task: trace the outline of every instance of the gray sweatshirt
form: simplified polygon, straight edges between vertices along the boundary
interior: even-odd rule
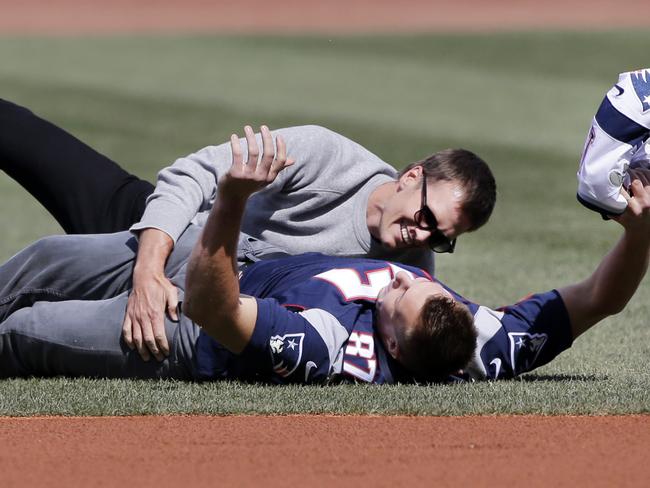
[[[293,254],[317,252],[335,256],[363,256],[398,261],[419,266],[433,272],[433,254],[424,248],[398,252],[385,249],[369,233],[366,217],[369,196],[378,186],[396,179],[397,173],[395,169],[358,144],[334,132],[320,126],[300,126],[273,131],[274,137],[281,134],[286,143],[288,156],[295,160],[295,164],[282,171],[275,181],[248,200],[241,231]],[[156,228],[168,234],[175,242],[189,223],[203,225],[215,200],[218,178],[229,169],[232,160],[230,143],[208,146],[193,154],[175,161],[173,165],[160,171],[155,191],[149,198],[142,220],[131,227],[132,232],[148,228]],[[242,139],[242,150],[247,154],[246,140]],[[261,141],[258,133],[258,143],[261,149]]]

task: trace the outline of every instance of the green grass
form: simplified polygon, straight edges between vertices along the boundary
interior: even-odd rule
[[[398,167],[444,147],[463,146],[480,153],[492,165],[499,184],[499,203],[488,227],[460,239],[456,255],[439,258],[437,275],[466,296],[492,307],[513,302],[529,292],[546,290],[585,277],[618,236],[617,226],[580,207],[575,200],[577,161],[592,114],[619,72],[647,64],[648,32],[597,33],[513,33],[509,34],[332,38],[252,37],[200,37],[21,39],[3,38],[0,43],[0,96],[25,105],[62,126],[138,174],[153,181],[156,170],[205,145],[223,142],[246,123],[280,126],[316,123],[348,135]],[[370,387],[343,385],[321,388],[163,382],[64,380],[16,380],[0,382],[0,415],[62,414],[247,413],[405,413],[409,414],[542,413],[629,413],[650,411],[650,335],[647,325],[649,285],[644,283],[626,311],[589,332],[553,363],[518,381],[466,385]],[[39,236],[61,231],[51,218],[9,179],[0,176],[2,198],[0,256],[2,260]]]
[[[220,382],[197,384],[166,381],[89,380],[53,379],[8,380],[3,382],[0,415],[18,416],[41,415],[129,415],[192,414],[227,415],[238,414],[382,414],[431,415],[520,414],[624,414],[632,412],[648,412],[650,393],[647,388],[648,377],[626,376],[611,378],[595,375],[565,376],[539,376],[535,375],[507,382],[421,386],[388,385],[380,387],[369,385],[303,386],[257,386],[231,382]]]

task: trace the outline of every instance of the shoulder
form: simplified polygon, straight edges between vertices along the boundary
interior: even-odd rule
[[[348,138],[326,127],[318,125],[311,124],[309,125],[301,125],[278,129],[273,132],[287,138],[289,142],[296,138],[300,138],[301,141],[312,141],[321,139],[335,141],[333,140],[354,142]]]
[[[476,379],[496,379],[513,377],[536,368],[548,362],[564,350],[571,346],[572,341],[568,315],[561,297],[556,290],[543,293],[530,295],[514,305],[495,310],[474,304],[467,303],[474,316],[474,321],[478,334],[476,353],[468,369],[469,374]]]

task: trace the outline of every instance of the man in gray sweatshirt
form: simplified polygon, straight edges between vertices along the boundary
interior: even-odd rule
[[[265,126],[257,136],[247,126],[241,144],[251,157],[264,152],[288,156],[295,161],[275,182],[253,197],[247,206],[241,231],[289,254],[316,251],[335,256],[368,256],[417,265],[433,273],[433,251],[452,252],[457,235],[478,228],[487,221],[495,203],[495,182],[487,165],[473,153],[463,150],[445,150],[406,167],[401,173],[358,144],[323,127],[303,126],[277,130],[272,135]],[[159,173],[155,191],[147,190],[146,184],[70,135],[19,106],[0,100],[0,123],[15,130],[0,133],[0,162],[4,170],[22,184],[50,210],[67,232],[100,232],[121,230],[120,225],[106,228],[97,224],[115,209],[138,222],[131,226],[139,241],[133,277],[133,291],[129,299],[123,329],[130,345],[137,346],[156,338],[152,354],[160,360],[168,350],[162,327],[165,310],[175,318],[178,300],[176,287],[164,276],[165,264],[180,235],[190,223],[202,226],[213,203],[219,178],[228,168],[232,160],[231,145],[209,146],[176,162]],[[144,213],[132,210],[145,195],[149,195]],[[73,225],[81,221],[93,224]]]

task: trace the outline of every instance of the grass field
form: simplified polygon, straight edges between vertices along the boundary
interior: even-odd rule
[[[456,254],[438,259],[438,276],[467,297],[494,307],[513,302],[530,292],[546,290],[585,277],[618,236],[618,226],[580,207],[575,198],[575,170],[590,118],[618,72],[646,65],[650,33],[634,32],[575,33],[551,32],[469,35],[332,38],[248,37],[200,37],[21,39],[3,38],[0,42],[0,96],[25,105],[62,126],[143,177],[154,179],[156,170],[205,145],[221,142],[246,123],[276,127],[316,122],[356,140],[398,168],[443,147],[464,146],[481,154],[493,167],[499,186],[498,206],[490,223],[478,233],[460,238]],[[435,414],[518,413],[626,413],[650,411],[650,334],[647,322],[650,285],[645,283],[624,313],[601,324],[550,365],[520,380],[490,384],[372,387],[267,387],[231,384],[66,380],[14,380],[0,382],[0,415],[64,414],[337,412]],[[60,232],[55,222],[19,188],[4,176],[0,178],[2,200],[0,254],[2,260],[39,236]]]

